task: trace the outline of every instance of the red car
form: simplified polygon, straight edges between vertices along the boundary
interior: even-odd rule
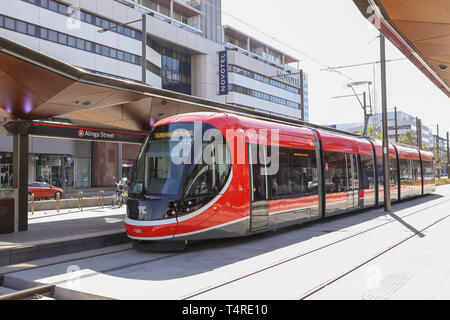
[[[28,185],[28,200],[31,200],[31,195],[34,194],[35,199],[42,198],[57,198],[58,193],[60,197],[64,197],[64,193],[63,189],[49,185],[48,183],[42,182],[29,182]]]

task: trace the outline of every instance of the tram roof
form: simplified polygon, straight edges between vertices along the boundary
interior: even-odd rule
[[[446,0],[425,1],[421,0],[353,0],[365,18],[373,24],[377,23],[380,30],[406,57],[450,98],[450,2]]]

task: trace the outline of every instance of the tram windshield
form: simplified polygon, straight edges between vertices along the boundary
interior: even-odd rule
[[[131,183],[130,193],[131,197],[138,198],[148,197],[152,198],[165,197],[181,199],[213,196],[219,193],[228,179],[231,169],[230,152],[224,137],[219,131],[210,125],[199,123],[175,123],[169,125],[159,126],[153,129],[143,146],[138,159],[135,174]]]

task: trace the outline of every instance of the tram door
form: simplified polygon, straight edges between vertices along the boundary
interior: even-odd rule
[[[267,159],[267,147],[265,146],[249,145],[249,160],[250,176],[251,198],[251,202],[250,231],[252,231],[267,228],[269,225],[269,207],[268,186],[267,165],[266,167]],[[259,159],[258,154],[260,154],[263,153],[263,159]],[[259,152],[258,147],[263,149],[264,152]]]
[[[359,187],[358,166],[357,155],[353,154],[346,154],[347,163],[348,193],[348,198],[347,205],[348,209],[358,208],[359,204]]]

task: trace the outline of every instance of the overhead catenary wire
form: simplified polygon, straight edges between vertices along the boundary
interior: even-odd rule
[[[331,71],[341,69],[356,67],[363,66],[372,65],[381,63],[381,61],[376,61],[372,62],[362,63],[357,64],[349,65],[344,66],[330,67],[326,69],[322,69],[321,71]],[[386,62],[393,62],[398,61],[407,60],[407,58],[396,58],[398,59],[394,59],[386,60]]]
[[[278,43],[293,51],[306,58],[326,68],[332,68],[329,65],[296,48],[289,44],[288,44],[272,35],[271,35],[266,32],[231,14],[211,3],[206,0],[198,0],[201,2],[210,7],[235,20],[265,36]],[[351,81],[355,81],[354,79],[340,71],[336,70],[328,70],[334,72],[347,79]]]
[[[367,62],[350,65],[340,66],[333,67],[297,48],[258,28],[226,11],[212,3],[205,0],[198,0],[198,1],[223,14],[242,24],[264,36],[291,50],[299,55],[308,59],[318,64],[322,67],[321,71],[333,72],[350,81],[356,81],[351,77],[340,70],[344,69],[354,67],[372,66],[373,80],[373,87],[374,91],[372,96],[370,100],[373,106],[375,115],[378,111],[378,107],[376,82],[376,75],[375,66],[382,61]],[[407,61],[407,58],[396,58],[385,60],[388,62]],[[371,43],[379,37],[379,35],[369,42],[369,44]]]

